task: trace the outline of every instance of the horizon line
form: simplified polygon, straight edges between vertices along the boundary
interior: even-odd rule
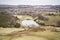
[[[26,4],[0,4],[1,5],[28,5]],[[60,5],[60,4],[48,4],[51,5]],[[32,6],[34,6],[33,4]],[[38,4],[37,5],[38,7]],[[43,4],[42,3],[42,5],[43,5]],[[47,4],[46,3],[46,5],[47,5]]]

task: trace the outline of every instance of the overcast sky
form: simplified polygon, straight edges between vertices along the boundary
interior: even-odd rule
[[[13,5],[60,5],[60,0],[0,0],[0,4],[4,4]]]

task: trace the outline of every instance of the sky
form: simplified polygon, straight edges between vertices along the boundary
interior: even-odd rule
[[[60,5],[60,0],[0,0],[0,4],[4,4],[13,5]]]

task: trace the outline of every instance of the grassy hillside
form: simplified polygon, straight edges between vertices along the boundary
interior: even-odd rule
[[[19,29],[15,28],[0,28],[1,32],[0,33],[0,40],[60,40],[60,32],[53,32],[49,30],[44,31],[46,30],[42,31],[41,30],[40,28],[37,32],[34,32],[32,29],[31,31],[27,30],[28,31],[21,31],[25,29],[21,28],[17,28]],[[51,29],[51,28],[50,27],[50,29]]]
[[[14,25],[16,20],[15,17],[12,16],[4,13],[0,13],[0,27],[10,27],[8,26]]]
[[[37,17],[36,18],[37,20],[36,21],[41,24],[49,25],[56,26],[60,26],[60,13],[47,13],[49,14],[45,13],[47,14],[41,14]]]
[[[48,21],[44,21],[46,25],[53,25],[60,26],[60,25],[58,25],[59,20],[60,22],[60,13],[50,13],[48,14],[50,15],[46,14],[43,16],[49,19]]]

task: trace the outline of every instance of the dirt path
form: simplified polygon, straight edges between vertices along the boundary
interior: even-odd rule
[[[48,40],[46,38],[42,37],[39,35],[31,34],[31,32],[29,31],[19,31],[17,32],[13,32],[12,34],[8,34],[13,36],[11,40]],[[15,35],[23,35],[20,37],[15,37]]]
[[[24,37],[20,37],[12,39],[13,40],[47,40],[47,39],[42,37],[30,36],[22,36]]]
[[[48,38],[51,39],[51,38],[55,40],[54,36],[55,38],[55,32],[47,31],[38,31],[36,32],[32,30],[20,30],[20,29],[16,31],[12,30],[14,31],[9,33],[10,34],[4,35],[3,36],[1,34],[0,38],[2,36],[2,38],[0,39],[6,40],[4,39],[8,40],[7,38],[9,38],[9,40],[44,40],[48,40]],[[4,33],[6,32],[2,32],[6,30],[4,30],[0,32]],[[1,28],[1,30],[2,30],[2,29]],[[11,31],[11,30],[10,29],[10,31]],[[8,32],[9,32],[9,31],[8,30]],[[4,36],[5,36],[5,37],[4,38]],[[59,39],[58,38],[58,40],[59,40]]]

